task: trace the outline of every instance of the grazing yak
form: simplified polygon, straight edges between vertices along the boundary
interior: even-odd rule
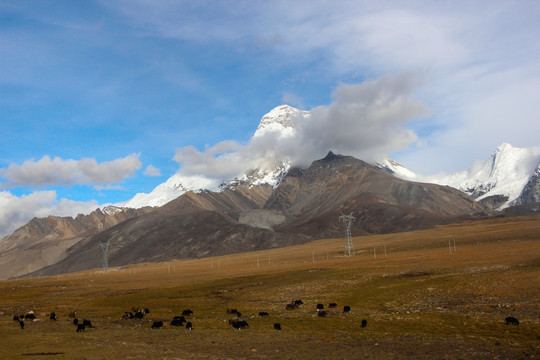
[[[137,307],[132,307],[133,318],[139,319],[143,319],[145,314],[149,314],[150,312],[151,311],[147,308],[140,309]],[[129,314],[127,311],[125,314]]]
[[[243,320],[235,320],[237,321],[233,321],[231,325],[232,325],[232,327],[238,330],[243,329],[244,329],[249,326],[247,322]]]
[[[154,321],[151,327],[152,329],[159,328],[163,328],[163,321]]]
[[[361,327],[364,328],[367,326],[367,320],[365,319],[363,319],[361,323]]]
[[[317,311],[325,310],[324,309],[324,305],[319,303],[319,305],[318,303],[316,307]]]
[[[265,317],[269,316],[269,313],[267,312],[259,312],[259,316],[261,317]]]
[[[76,325],[78,325],[79,320],[77,319],[79,318],[74,318],[73,320],[73,324]]]
[[[237,309],[231,308],[227,308],[226,311],[227,314],[235,314],[237,313]]]
[[[505,320],[506,325],[510,325],[508,324],[515,325],[519,325],[519,322],[517,318],[513,317],[506,317]]]
[[[193,314],[193,311],[190,309],[185,309],[187,310],[183,310],[182,315],[185,316],[189,316]]]
[[[55,312],[51,312],[50,317],[49,316],[50,320],[56,321],[57,320],[57,316],[56,316]]]
[[[32,321],[36,319],[36,316],[32,313],[34,312],[30,312],[24,316],[25,321],[26,320],[30,320]]]
[[[93,325],[92,325],[90,320],[84,319],[82,323],[82,324],[84,327],[93,328]]]
[[[327,314],[326,311],[322,310],[318,310],[317,315],[319,317],[326,317]]]
[[[298,305],[302,305],[305,303],[301,300],[295,300],[291,302],[294,304]]]
[[[330,303],[329,306],[329,308],[336,308],[337,307],[337,303]]]
[[[192,324],[191,322],[187,322],[186,325],[186,329],[191,330],[193,329]]]
[[[134,316],[135,319],[142,319],[144,318],[144,314],[146,314],[142,311],[139,311],[135,313]]]
[[[85,325],[81,323],[82,324],[78,324],[77,327],[76,332],[80,332],[85,331]]]
[[[343,313],[350,313],[351,309],[350,306],[344,306],[343,311]]]
[[[175,316],[171,322],[170,323],[171,326],[183,326],[184,323],[186,323],[186,320],[184,316]]]
[[[23,320],[19,320],[19,324],[21,329],[24,329],[25,324]]]
[[[286,310],[294,310],[299,308],[299,306],[295,303],[290,303],[286,305]]]
[[[124,314],[122,316],[122,320],[132,319],[134,318],[134,314],[131,312],[124,312]]]
[[[274,323],[274,329],[277,330],[281,330],[281,326],[280,323]]]

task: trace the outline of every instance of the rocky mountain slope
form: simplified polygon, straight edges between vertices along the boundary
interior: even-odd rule
[[[101,255],[97,245],[102,242],[110,241],[109,264],[115,266],[148,261],[160,261],[182,258],[195,258],[287,246],[319,238],[343,236],[343,225],[339,221],[340,212],[351,213],[357,218],[352,230],[354,235],[391,232],[424,228],[437,224],[473,216],[484,211],[483,207],[458,190],[433,184],[414,183],[399,179],[353,157],[330,154],[323,159],[316,161],[306,170],[292,169],[276,188],[269,185],[242,186],[217,192],[207,191],[185,193],[176,199],[149,213],[123,222],[96,235],[87,237],[68,249],[66,258],[35,273],[41,275],[92,268],[101,266]]]
[[[75,218],[50,216],[46,218],[34,218],[28,223],[0,241],[0,279],[26,274],[48,265],[55,264],[66,256],[66,250],[84,238],[90,236],[95,235],[115,225],[127,220],[149,212],[151,208],[133,209],[109,206],[102,210],[98,209],[88,215],[79,215]]]
[[[477,162],[468,170],[448,176],[427,178],[414,173],[388,157],[374,166],[353,158],[329,153],[326,158],[316,161],[307,169],[291,168],[290,159],[267,159],[258,167],[247,170],[233,179],[219,182],[200,176],[176,174],[147,194],[138,194],[121,208],[109,208],[73,218],[49,217],[45,219],[36,219],[0,241],[0,279],[30,273],[49,274],[101,266],[101,254],[97,244],[110,240],[110,265],[121,265],[135,262],[165,260],[175,258],[198,257],[283,246],[318,238],[343,235],[343,225],[337,219],[341,213],[353,213],[356,219],[352,234],[383,233],[419,229],[487,211],[485,207],[501,210],[513,205],[522,206],[518,213],[536,211],[540,195],[540,147],[523,149],[503,143],[488,160]],[[272,110],[262,118],[252,139],[263,138],[269,135],[285,138],[295,135],[295,123],[311,116],[309,112],[283,105]],[[149,213],[148,206],[157,208]]]
[[[502,143],[492,154],[488,160],[478,161],[468,169],[451,175],[423,177],[408,170],[399,164],[392,162],[380,164],[384,170],[401,178],[418,181],[418,180],[451,186],[464,192],[483,204],[493,209],[501,210],[512,206],[538,203],[540,196],[539,171],[540,165],[540,147],[522,148],[515,147],[507,143]]]

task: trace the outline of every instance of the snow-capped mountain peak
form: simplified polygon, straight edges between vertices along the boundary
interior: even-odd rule
[[[293,135],[295,131],[294,126],[294,119],[299,118],[305,118],[310,116],[309,111],[303,111],[287,105],[282,105],[273,109],[265,115],[262,118],[253,136],[255,138],[262,136],[268,132],[280,132],[282,137],[285,136],[289,136]]]
[[[494,151],[488,160],[475,162],[469,169],[462,171],[446,177],[430,179],[430,182],[456,187],[461,190],[480,201],[487,201],[489,198],[498,200],[491,200],[490,205],[495,208],[502,209],[512,205],[514,201],[518,198],[531,177],[535,172],[540,162],[540,147],[522,148],[515,147],[507,143],[503,143]]]
[[[140,208],[147,206],[161,206],[183,194],[188,191],[200,191],[204,189],[208,190],[217,191],[220,185],[215,180],[200,176],[183,176],[177,173],[176,173],[165,182],[159,185],[149,193],[138,193],[124,205],[125,207]]]
[[[218,191],[239,186],[253,186],[267,184],[276,187],[290,168],[290,161],[286,159],[266,159],[258,167],[248,170],[240,176],[232,180],[218,181],[202,176],[185,176],[177,173],[170,177],[166,182],[159,185],[149,193],[139,193],[122,205],[127,207],[140,208],[146,206],[161,206],[188,191],[196,191],[205,190]],[[302,111],[287,105],[280,105],[263,116],[253,136],[252,141],[269,133],[278,133],[279,137],[294,136],[294,120],[311,116],[308,111]]]
[[[119,213],[123,211],[124,210],[120,207],[112,205],[108,205],[108,206],[103,207],[101,211],[105,214],[109,215],[113,215]]]
[[[502,143],[492,154],[488,160],[475,162],[469,169],[450,175],[422,176],[411,171],[388,157],[374,166],[400,178],[411,181],[421,181],[451,186],[460,190],[489,206],[500,210],[512,205],[526,203],[540,197],[540,147],[523,148],[515,147],[508,143]],[[240,186],[253,186],[267,184],[276,187],[291,168],[290,159],[270,156],[270,158],[262,159],[259,164],[233,179],[218,181],[202,176],[184,176],[178,173],[172,176],[164,183],[158,186],[151,193],[140,193],[121,206],[139,208],[146,206],[161,206],[188,191],[210,190],[217,191]],[[297,109],[287,105],[280,105],[263,116],[251,140],[252,142],[264,140],[265,136],[284,138],[295,135],[297,125],[311,116],[310,112]]]
[[[395,161],[388,157],[385,158],[385,159],[379,162],[375,166],[378,168],[399,178],[407,180],[413,181],[417,178],[417,174],[416,174],[399,163]]]

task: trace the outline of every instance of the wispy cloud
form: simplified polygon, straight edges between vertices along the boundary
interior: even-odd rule
[[[161,176],[161,171],[157,168],[151,165],[148,165],[144,171],[143,174],[147,176],[158,177],[156,176]]]

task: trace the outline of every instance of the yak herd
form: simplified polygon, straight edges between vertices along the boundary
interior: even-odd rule
[[[228,324],[233,328],[239,330],[249,328],[249,324],[242,317],[241,312],[234,308],[226,308],[226,314],[233,316],[228,319]],[[174,316],[169,323],[170,326],[177,327],[184,327],[189,330],[193,330],[193,323],[185,318],[194,314],[191,309],[182,310],[182,315]],[[124,322],[133,319],[143,319],[145,315],[149,314],[150,310],[146,308],[139,309],[138,307],[134,307],[129,311],[124,313],[121,318]],[[76,328],[76,332],[83,332],[87,328],[93,328],[91,321],[87,319],[80,321],[76,316],[76,311],[68,314]],[[320,303],[316,305],[316,312],[318,317],[325,317],[330,314],[335,314],[342,313],[347,314],[351,312],[350,306],[344,306],[342,312],[335,310],[326,312],[324,305]],[[25,321],[36,321],[37,319],[33,311],[30,311],[26,314],[18,315],[14,315],[13,320],[18,322],[22,330],[25,326]],[[303,300],[295,300],[285,305],[285,309],[290,311],[295,310],[304,305]],[[151,329],[164,328],[164,319],[152,320]],[[505,318],[505,325],[519,325],[518,319],[512,316]],[[50,312],[49,319],[54,322],[58,319],[55,312]],[[269,313],[265,311],[258,312],[258,317],[270,317]],[[281,323],[274,323],[272,327],[276,330],[282,330]],[[368,320],[364,319],[360,322],[360,327],[365,328]],[[337,308],[337,303],[330,303],[327,308],[332,309]]]

